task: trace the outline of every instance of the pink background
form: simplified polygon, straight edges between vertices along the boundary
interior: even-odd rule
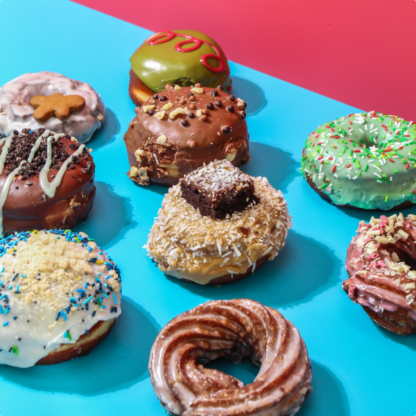
[[[367,111],[374,110],[397,115],[409,120],[416,120],[416,0],[221,0],[198,1],[194,0],[161,1],[105,0],[76,0],[76,2],[156,32],[165,29],[193,29],[203,31],[219,42],[229,59],[289,82]]]

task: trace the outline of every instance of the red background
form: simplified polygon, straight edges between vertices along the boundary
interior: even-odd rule
[[[221,45],[229,59],[260,71],[367,111],[375,110],[416,121],[416,0],[195,0],[157,1],[123,0],[76,0],[76,2],[148,29],[155,31],[170,29],[190,29],[199,30],[211,36]]]

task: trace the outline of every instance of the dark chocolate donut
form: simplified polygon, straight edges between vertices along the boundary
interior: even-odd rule
[[[32,130],[25,129],[20,132],[15,131],[11,137],[0,139],[0,214],[1,234],[5,235],[17,231],[23,231],[37,229],[70,228],[87,217],[92,206],[96,190],[94,183],[95,166],[92,158],[85,146],[78,143],[76,139],[64,134],[55,134],[44,129]]]
[[[135,108],[137,114],[131,123],[124,137],[131,169],[127,175],[136,183],[144,185],[154,182],[169,186],[177,183],[185,175],[211,161],[226,159],[236,166],[249,162],[249,136],[245,119],[246,102],[223,91],[222,87],[214,88],[202,87],[197,83],[194,88],[168,85],[165,90],[146,101],[142,107]]]

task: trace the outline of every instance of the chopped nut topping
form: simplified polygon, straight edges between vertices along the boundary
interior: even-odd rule
[[[163,106],[162,109],[163,110],[168,110],[172,108],[173,106],[174,105],[170,102],[169,102]]]
[[[143,111],[146,113],[150,110],[155,108],[155,105],[146,105],[144,106],[143,107]]]
[[[161,120],[165,117],[165,112],[166,114],[165,110],[161,110],[163,111],[158,111],[160,112],[155,113],[155,117]]]
[[[157,143],[160,144],[165,144],[167,142],[167,138],[166,135],[162,135],[157,138]]]
[[[178,107],[170,113],[169,118],[171,119],[175,119],[179,114],[183,114],[187,115],[189,112],[188,108],[184,107],[185,108]]]
[[[195,88],[191,88],[191,92],[198,94],[202,94],[204,93],[204,89],[203,88],[193,87]]]

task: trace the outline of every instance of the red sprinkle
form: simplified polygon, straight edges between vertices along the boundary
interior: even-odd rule
[[[359,149],[353,150],[354,153],[357,153],[362,151]]]
[[[345,167],[348,168],[352,166],[352,164],[349,164]]]
[[[395,163],[393,159],[390,158],[389,160],[390,162]]]
[[[336,166],[334,164],[332,171],[333,174],[336,170]]]
[[[406,169],[410,168],[409,167],[409,164],[406,164]]]

